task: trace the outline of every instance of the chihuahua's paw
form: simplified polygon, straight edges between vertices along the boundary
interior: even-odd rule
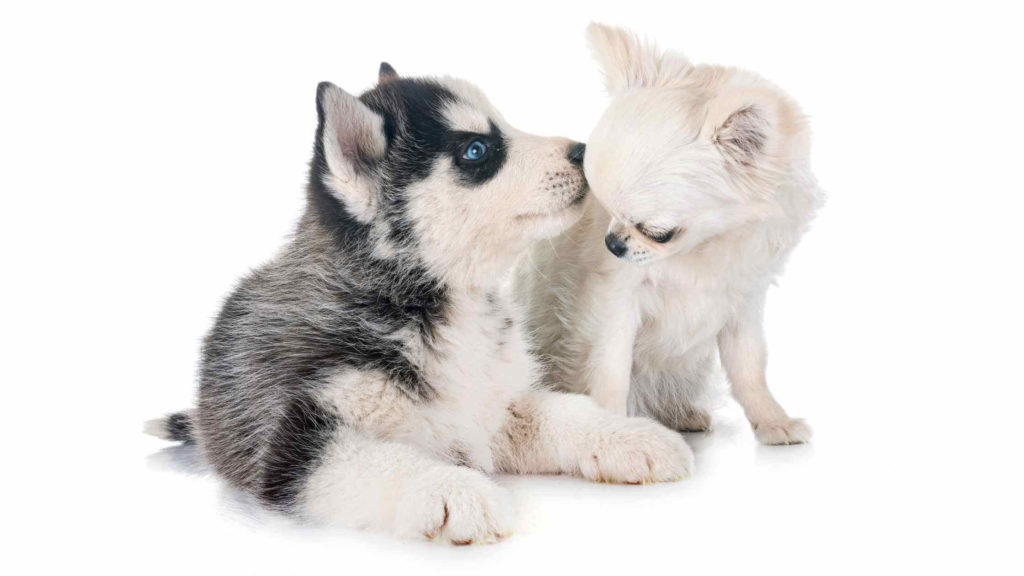
[[[752,427],[759,442],[766,445],[783,445],[800,444],[809,442],[812,436],[812,430],[803,420],[790,418],[786,420],[761,423],[752,423]]]
[[[681,435],[653,421],[643,418],[616,418],[602,427],[595,440],[596,445],[581,455],[580,470],[584,477],[595,481],[632,484],[640,484],[681,480],[690,477],[693,469],[693,453]]]
[[[400,533],[409,536],[419,536],[456,545],[483,544],[496,542],[510,533],[513,526],[515,515],[506,491],[481,472],[467,468],[445,467],[426,473],[404,490],[400,501],[395,504]]]

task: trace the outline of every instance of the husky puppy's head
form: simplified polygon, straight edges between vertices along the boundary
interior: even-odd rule
[[[682,54],[663,52],[628,31],[594,23],[587,29],[588,43],[603,72],[612,101],[589,138],[584,168],[593,193],[613,216],[604,242],[615,256],[634,263],[650,263],[674,254],[688,252],[707,240],[749,222],[767,219],[785,210],[777,192],[782,182],[807,162],[809,134],[799,109],[782,91],[750,72],[723,67],[691,64]]]
[[[498,281],[532,242],[558,234],[579,219],[587,186],[582,171],[583,146],[567,139],[530,135],[512,127],[473,84],[453,78],[403,78],[384,62],[377,86],[356,98],[331,83],[319,84],[317,98],[319,121],[310,190],[322,218],[340,240],[343,250],[363,251],[366,258],[414,266],[447,285],[471,286],[492,284]]]

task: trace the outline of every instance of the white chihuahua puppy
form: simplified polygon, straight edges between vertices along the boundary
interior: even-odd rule
[[[590,199],[581,222],[557,239],[537,246],[521,272],[521,294],[529,303],[530,323],[547,368],[548,380],[591,395],[599,404],[620,414],[649,415],[678,430],[704,430],[710,427],[705,391],[720,362],[760,443],[787,444],[808,442],[812,431],[802,420],[791,418],[770,393],[766,381],[766,348],[762,325],[766,293],[824,199],[809,164],[809,129],[798,106],[780,89],[748,71],[691,63],[679,53],[663,52],[627,31],[593,23],[587,30],[590,46],[603,71],[612,102],[591,134],[583,164],[596,202]]]

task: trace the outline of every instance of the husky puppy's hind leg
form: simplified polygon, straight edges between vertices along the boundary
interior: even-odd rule
[[[347,428],[338,430],[327,447],[317,469],[309,478],[298,506],[300,514],[318,523],[370,528],[410,537],[438,538],[456,544],[492,542],[510,533],[515,516],[506,492],[479,470],[444,462],[417,448],[406,444],[378,439]]]

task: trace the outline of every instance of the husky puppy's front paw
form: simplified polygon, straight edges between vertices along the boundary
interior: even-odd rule
[[[681,435],[651,420],[635,418],[617,418],[603,428],[597,437],[595,446],[581,456],[580,469],[583,476],[594,481],[633,484],[683,480],[691,475],[693,468],[693,453]]]
[[[759,442],[766,445],[783,445],[800,444],[808,442],[812,436],[812,430],[803,420],[790,418],[786,420],[763,423],[752,423],[752,427]]]
[[[458,545],[483,544],[496,542],[511,532],[515,515],[506,491],[480,472],[469,468],[444,467],[434,471],[429,471],[403,491],[396,510],[399,533],[407,536],[420,537]]]

